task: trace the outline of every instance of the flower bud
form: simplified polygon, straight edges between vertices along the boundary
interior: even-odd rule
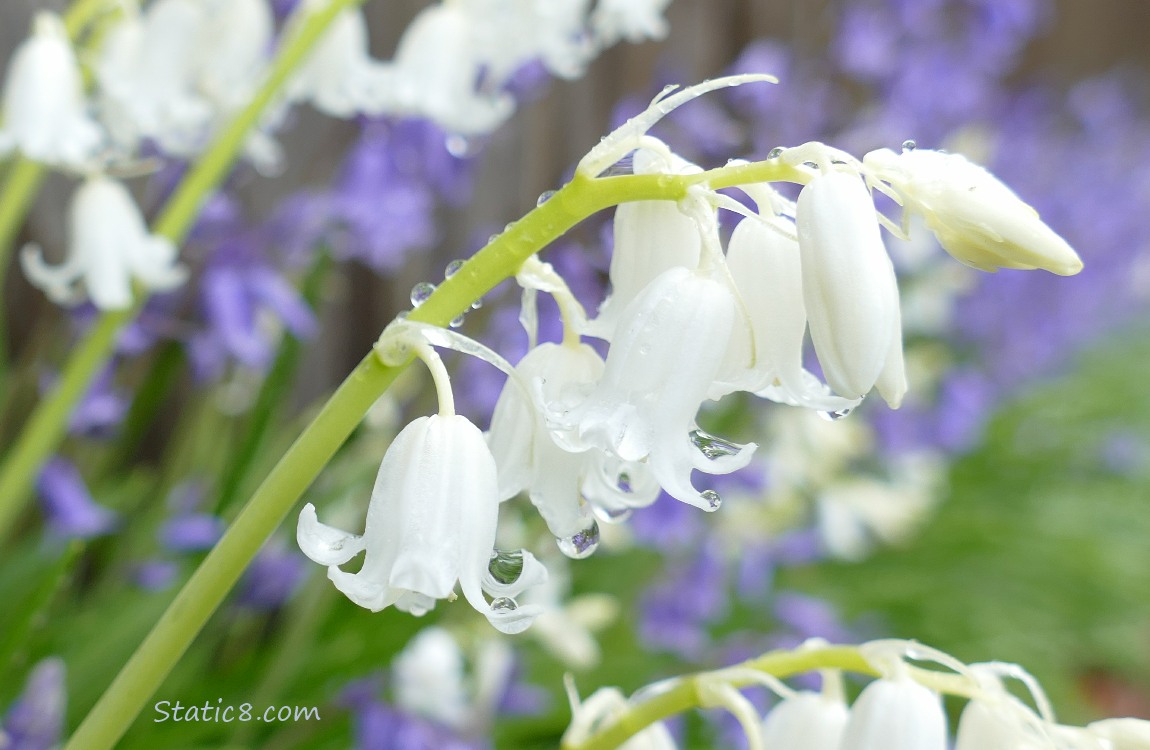
[[[840,750],[946,750],[947,744],[946,720],[938,694],[902,675],[891,679],[879,679],[867,686],[853,705]]]

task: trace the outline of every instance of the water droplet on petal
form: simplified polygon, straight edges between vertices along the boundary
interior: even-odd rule
[[[492,600],[491,605],[491,610],[498,613],[514,611],[518,609],[518,605],[513,599],[506,597],[499,597]]]
[[[444,273],[444,278],[449,278],[459,271],[464,264],[465,261],[457,259],[450,262],[446,267]]]
[[[476,310],[480,309],[483,305],[483,299],[479,298],[471,303],[471,309]]]
[[[722,500],[719,494],[713,490],[706,490],[700,493],[702,498],[708,505],[707,511],[715,511],[721,506]]]
[[[633,488],[631,482],[631,478],[629,474],[625,472],[622,472],[617,476],[616,485],[620,491],[627,493],[633,493]]]
[[[698,429],[689,432],[691,441],[707,459],[713,460],[738,454],[741,450],[741,446]]]
[[[833,422],[844,418],[848,416],[853,412],[853,408],[846,408],[836,411],[821,411],[817,412],[822,419]]]
[[[916,149],[917,145],[916,141],[912,139],[907,139],[902,144],[902,149],[905,151],[912,151]]]
[[[405,319],[410,315],[410,311],[404,310],[397,313],[396,317],[399,319]]]
[[[524,565],[524,558],[522,550],[502,550],[496,549],[492,551],[488,569],[493,579],[501,584],[510,584],[516,581],[522,573]]]
[[[489,236],[488,241],[487,239],[487,244],[490,244],[494,242],[498,239],[500,235],[497,233]]]
[[[413,306],[418,307],[430,297],[434,292],[436,288],[434,284],[427,282],[420,282],[413,286],[410,296],[410,300]]]
[[[511,230],[514,225],[514,222],[510,222],[505,225],[505,226],[503,231],[506,232],[510,230]]]
[[[453,329],[460,328],[465,322],[465,314],[461,314],[449,322],[449,327]]]
[[[781,147],[775,147],[769,151],[767,155],[767,159],[778,159],[782,154],[785,148]]]
[[[557,545],[563,554],[573,559],[583,559],[594,553],[598,546],[600,539],[600,532],[597,521],[592,520],[591,524],[586,529],[566,538],[557,539]]]
[[[537,200],[537,206],[541,206],[549,200],[555,195],[557,191],[553,190],[547,190],[540,194]]]

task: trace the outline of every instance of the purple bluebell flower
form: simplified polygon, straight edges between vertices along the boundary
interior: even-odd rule
[[[204,513],[181,513],[167,520],[160,529],[159,536],[161,544],[170,551],[179,553],[204,551],[214,546],[226,529],[226,523],[220,517]]]
[[[65,538],[87,539],[110,533],[117,524],[116,514],[95,502],[76,466],[64,458],[57,456],[49,460],[40,472],[37,482],[37,487],[51,532],[57,536]]]
[[[22,693],[11,706],[0,724],[0,746],[7,750],[51,750],[62,742],[67,699],[64,662],[61,658],[53,657],[40,661],[30,673]]]
[[[719,550],[706,547],[688,564],[675,566],[641,596],[640,634],[646,645],[680,654],[688,658],[700,659],[711,644],[708,627],[721,620],[728,612],[727,575],[726,564]]]
[[[833,605],[823,600],[807,595],[791,592],[778,592],[773,599],[773,610],[775,617],[801,641],[810,638],[822,638],[832,643],[850,643],[853,639],[852,634],[842,623]]]
[[[306,558],[295,548],[290,548],[277,540],[273,540],[264,546],[248,567],[239,585],[239,601],[244,605],[261,610],[272,610],[283,606],[300,587],[309,569]]]
[[[132,577],[136,585],[147,591],[163,591],[169,589],[176,581],[180,571],[180,564],[172,560],[150,559],[136,566],[133,572]]]

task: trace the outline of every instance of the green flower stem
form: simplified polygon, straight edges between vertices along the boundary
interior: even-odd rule
[[[560,750],[612,750],[654,723],[693,708],[707,707],[700,687],[709,680],[718,680],[737,688],[756,684],[747,672],[755,672],[779,678],[826,669],[847,671],[877,677],[881,674],[865,657],[857,646],[829,646],[804,646],[788,651],[775,651],[724,669],[684,677],[675,682],[672,687],[637,702],[621,714],[608,722],[582,743],[563,742]],[[954,673],[911,668],[917,681],[940,692],[969,697],[971,686],[968,680]]]
[[[116,743],[161,684],[262,546],[373,404],[393,382],[410,361],[395,367],[385,366],[373,351],[356,367],[262,483],[213,550],[207,556],[66,745],[64,750],[106,750]],[[408,316],[408,320],[444,326],[504,279],[513,276],[523,262],[594,212],[622,202],[653,199],[678,200],[686,195],[689,186],[699,181],[696,177],[630,176],[595,179],[579,177],[506,230],[475,255]],[[778,167],[766,162],[755,175],[757,180],[784,179]],[[721,169],[711,176],[722,177]]]
[[[14,520],[26,503],[35,475],[64,437],[69,416],[95,376],[111,357],[119,333],[135,316],[147,297],[141,294],[131,310],[104,313],[66,363],[55,391],[36,407],[0,469],[0,538],[11,529]],[[243,145],[248,132],[255,126],[282,86],[339,13],[364,0],[333,0],[319,11],[303,10],[302,22],[289,37],[273,62],[267,78],[248,104],[217,137],[180,184],[155,222],[153,232],[180,244],[192,226],[204,200],[223,180]]]

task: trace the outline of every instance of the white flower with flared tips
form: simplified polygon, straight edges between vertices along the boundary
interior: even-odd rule
[[[882,240],[874,205],[861,177],[851,172],[829,171],[829,166],[800,191],[796,211],[796,225],[801,256],[803,294],[812,340],[828,382],[837,394],[849,399],[862,398],[875,386],[891,407],[898,407],[906,390],[898,289],[893,267]]]
[[[427,117],[449,132],[464,135],[489,132],[509,117],[514,108],[513,97],[503,92],[486,93],[478,90],[477,85],[483,62],[476,47],[474,21],[461,4],[439,4],[425,8],[406,29],[392,62],[388,65],[387,108],[389,112]]]
[[[720,369],[736,313],[736,301],[727,283],[712,278],[709,272],[678,267],[666,271],[649,284],[624,310],[600,380],[584,401],[574,405],[548,403],[548,423],[560,445],[579,452],[594,447],[631,462],[646,462],[655,480],[673,497],[706,510],[717,510],[720,497],[712,491],[699,492],[691,483],[692,470],[721,475],[747,466],[756,445],[735,445],[700,432],[694,420]]]
[[[203,28],[204,38],[212,41],[202,49],[197,61],[196,72],[197,84],[219,112],[232,112],[245,105],[259,84],[266,69],[274,34],[274,18],[267,0],[203,0],[208,13]]]
[[[518,606],[513,597],[541,580],[545,572],[530,553],[523,553],[520,575],[509,585],[494,579],[488,571],[494,545],[499,504],[495,464],[481,432],[462,415],[436,415],[417,419],[402,430],[386,452],[371,497],[364,535],[350,534],[318,522],[314,506],[309,503],[301,513],[296,535],[301,549],[312,561],[329,566],[328,576],[340,591],[358,605],[376,612],[390,605],[419,616],[433,608],[436,600],[450,598],[458,581],[468,602],[502,632],[515,633],[528,628],[539,609]],[[338,568],[360,552],[367,553],[360,571],[350,574]],[[485,590],[495,598],[490,604],[484,597]]]
[[[908,149],[898,154],[886,148],[868,153],[863,159],[868,181],[904,205],[906,211],[921,215],[946,251],[963,263],[985,271],[994,271],[999,268],[1024,269],[1040,268],[1061,275],[1075,275],[1083,268],[1082,261],[1067,242],[1042,221],[1036,211],[988,171],[960,155],[925,149]],[[889,191],[879,183],[888,183]]]
[[[361,114],[380,114],[385,107],[388,73],[383,63],[371,58],[368,49],[368,30],[361,9],[349,7],[339,13],[286,84],[284,90],[288,100],[309,102],[318,110],[333,117],[348,118]],[[310,12],[317,12],[326,5],[327,0],[307,0]]]
[[[611,341],[623,309],[659,274],[674,267],[696,268],[700,260],[701,242],[695,220],[672,201],[637,201],[621,204],[616,208],[613,224],[614,243],[609,272],[611,290],[594,320],[589,321],[582,332],[587,335]],[[678,157],[659,141],[647,137],[644,147],[635,152],[633,162],[634,174],[688,174],[701,172],[700,168]]]
[[[75,286],[81,280],[91,301],[101,310],[120,310],[128,308],[133,302],[132,281],[137,282],[152,292],[166,291],[182,284],[186,277],[186,270],[177,264],[177,249],[168,239],[148,232],[138,208],[123,185],[109,177],[97,176],[86,180],[74,194],[69,213],[69,247],[67,259],[59,266],[47,266],[38,245],[25,246],[21,256],[22,266],[30,282],[42,290],[57,304],[75,303],[82,298]]]
[[[430,368],[439,395],[440,413],[414,420],[399,433],[384,455],[371,496],[363,535],[352,534],[320,523],[313,505],[306,505],[299,518],[296,537],[301,550],[315,562],[328,566],[328,576],[339,590],[358,605],[376,612],[390,605],[418,616],[430,611],[438,599],[453,598],[457,581],[467,601],[503,633],[521,633],[542,610],[533,606],[520,607],[513,597],[546,579],[546,570],[528,551],[504,552],[494,551],[499,503],[496,463],[481,431],[464,417],[454,413],[454,401],[445,367],[418,328],[400,323],[388,328],[375,347],[383,362],[397,365],[415,352]],[[357,573],[348,573],[338,567],[365,551],[365,561]]]
[[[0,127],[0,155],[16,148],[30,159],[50,164],[80,167],[91,161],[104,141],[101,129],[88,114],[78,65],[62,21],[54,13],[42,12],[36,15],[31,36],[20,44],[9,63],[3,98],[3,123]]]
[[[659,489],[641,464],[625,464],[595,447],[577,453],[562,449],[551,437],[544,420],[542,404],[578,404],[603,374],[604,360],[588,345],[543,343],[530,351],[516,366],[517,379],[508,379],[495,407],[488,439],[499,470],[500,497],[504,500],[526,491],[565,554],[576,559],[590,555],[598,544],[599,532],[594,511],[608,520],[654,501]]]

